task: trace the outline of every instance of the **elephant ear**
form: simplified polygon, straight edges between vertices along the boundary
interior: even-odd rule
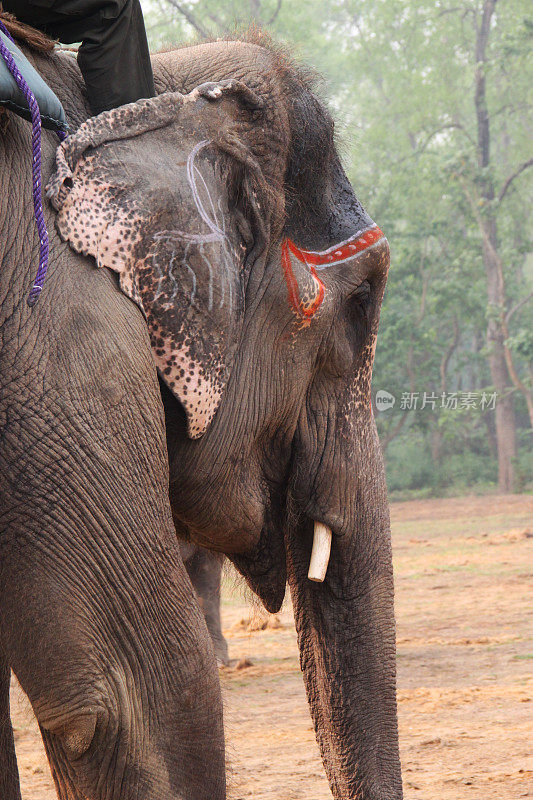
[[[56,223],[61,237],[77,251],[95,258],[97,266],[117,271],[121,289],[138,304],[146,317],[156,365],[163,380],[185,408],[190,438],[200,438],[215,415],[231,371],[243,320],[243,280],[250,261],[265,248],[269,216],[258,212],[259,199],[263,194],[261,170],[238,134],[240,116],[248,113],[237,97],[217,93],[209,102],[196,90],[189,95],[169,93],[103,113],[85,123],[57,149],[56,170],[47,187],[47,194],[58,212]]]

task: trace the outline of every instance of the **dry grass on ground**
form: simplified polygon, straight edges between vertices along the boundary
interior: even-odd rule
[[[533,788],[532,764],[526,760],[532,732],[531,617],[531,557],[533,542],[533,497],[515,496],[416,501],[392,505],[398,632],[399,719],[406,800],[516,800],[530,796]],[[223,620],[232,660],[248,659],[252,666],[222,670],[231,770],[231,796],[236,800],[327,800],[331,798],[319,758],[299,671],[296,641],[290,606],[286,604],[277,622],[264,625],[259,611],[253,611],[229,579],[224,590]],[[53,800],[55,795],[36,725],[19,690],[13,687],[13,710],[24,800]]]

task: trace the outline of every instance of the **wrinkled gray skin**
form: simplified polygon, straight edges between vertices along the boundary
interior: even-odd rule
[[[198,601],[204,617],[218,664],[225,666],[229,665],[228,644],[222,632],[220,603],[223,556],[193,544],[181,541],[180,546],[181,554],[188,574],[196,593]]]
[[[26,299],[37,265],[37,248],[31,209],[31,130],[27,123],[11,116],[8,131],[0,136],[0,310],[0,434],[0,798],[10,800],[20,798],[9,722],[7,665],[13,669],[36,713],[60,799],[65,800],[221,800],[226,797],[223,719],[218,670],[206,627],[180,555],[168,497],[168,459],[161,397],[145,320],[137,307],[118,288],[115,274],[94,268],[93,260],[76,255],[56,234],[52,209],[46,213],[51,240],[50,272],[40,301],[30,312]],[[74,125],[87,117],[79,73],[73,58],[29,55],[59,95]],[[57,138],[47,132],[43,138],[43,170],[45,182],[53,169]]]
[[[321,250],[347,239],[368,222],[339,164],[328,116],[293,72],[275,68],[271,53],[251,44],[215,43],[154,57],[157,90],[188,91],[204,81],[239,77],[265,101],[265,114],[249,121],[249,148],[278,200],[277,207],[260,197],[268,230],[242,210],[239,224],[248,258],[241,275],[243,318],[227,384],[213,421],[200,439],[188,439],[184,409],[163,383],[157,383],[145,322],[138,308],[118,290],[116,276],[71,251],[54,233],[52,213],[46,215],[52,236],[50,273],[40,302],[31,313],[25,303],[37,259],[30,212],[29,127],[17,119],[0,142],[1,217],[2,399],[2,532],[0,542],[0,647],[34,706],[61,798],[218,800],[225,797],[222,713],[215,663],[207,632],[178,552],[172,518],[178,535],[228,554],[271,612],[280,608],[287,578],[292,595],[305,684],[326,771],[335,800],[398,800],[402,795],[397,741],[393,596],[389,524],[382,465],[370,404],[370,381],[374,342],[388,264],[386,242],[322,274],[327,298],[309,325],[296,322],[280,266],[280,240],[288,235],[302,248]],[[35,59],[75,124],[87,116],[75,64],[66,56]],[[314,519],[333,528],[332,555],[324,584],[307,580]],[[7,800],[19,797],[12,777],[12,735],[6,723],[6,670],[0,697],[1,738],[0,795]],[[45,135],[44,177],[52,170],[55,139]],[[155,131],[150,147],[163,146]]]

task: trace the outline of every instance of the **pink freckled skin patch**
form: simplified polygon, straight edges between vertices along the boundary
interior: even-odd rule
[[[163,332],[154,327],[151,332],[152,347],[157,368],[165,381],[179,398],[187,414],[189,438],[196,439],[204,434],[219,405],[222,393],[221,388],[206,372],[202,365],[192,359],[190,348],[183,346],[177,351],[170,340],[165,340],[162,348],[158,347],[157,343]]]
[[[226,183],[213,164],[212,110],[204,101],[196,102],[198,93],[187,98],[177,93],[168,93],[99,115],[82,124],[56,151],[56,169],[47,186],[47,195],[57,212],[56,224],[60,234],[77,252],[94,257],[97,266],[118,272],[121,290],[137,304],[146,318],[155,364],[161,377],[185,409],[190,438],[199,438],[206,430],[218,408],[231,368],[244,311],[240,294],[241,240],[228,205]],[[172,157],[164,164],[160,152],[146,146],[143,135],[154,130]]]

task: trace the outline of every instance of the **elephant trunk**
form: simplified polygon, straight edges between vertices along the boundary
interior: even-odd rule
[[[371,421],[359,439],[359,452],[365,454],[364,479],[358,481],[355,490],[357,494],[351,535],[333,533],[329,566],[324,582],[309,581],[308,571],[313,529],[311,521],[294,523],[286,535],[287,569],[299,642],[301,665],[318,741],[333,795],[338,800],[400,800],[402,789],[398,748],[395,687],[395,633],[393,613],[393,586],[389,522],[382,468],[374,425]]]

